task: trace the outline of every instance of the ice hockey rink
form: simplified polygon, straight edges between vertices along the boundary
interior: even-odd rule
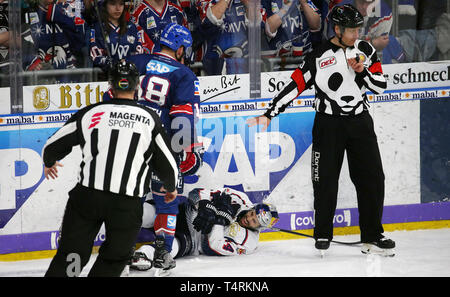
[[[264,241],[260,243],[256,252],[250,255],[227,257],[193,256],[177,259],[177,265],[169,277],[203,278],[208,277],[334,277],[450,277],[450,228],[437,229],[385,232],[386,236],[396,241],[395,257],[383,257],[376,255],[365,255],[361,253],[359,246],[350,246],[333,243],[323,258],[314,248],[314,241],[309,238],[304,238],[274,241]],[[43,277],[51,259],[0,262],[0,277]],[[155,273],[155,268],[144,272],[130,271],[127,277],[153,277]],[[334,240],[352,242],[359,240],[359,235],[347,235],[343,236],[335,236]],[[93,254],[88,264],[82,271],[80,276],[86,276],[97,254]]]

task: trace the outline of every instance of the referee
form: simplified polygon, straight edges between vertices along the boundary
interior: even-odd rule
[[[134,94],[139,81],[139,75],[134,63],[120,61],[113,68],[110,74],[110,80],[115,98],[107,102],[102,102],[82,108],[68,120],[62,128],[49,138],[43,150],[44,174],[47,179],[57,177],[57,167],[63,166],[58,161],[70,153],[73,147],[79,145],[82,151],[82,160],[80,166],[77,185],[69,192],[69,197],[63,219],[58,249],[47,271],[45,276],[78,276],[90,258],[95,238],[103,223],[105,227],[106,239],[100,247],[98,256],[87,276],[119,276],[132,255],[132,250],[142,222],[142,204],[140,198],[150,191],[150,178],[152,170],[161,180],[167,190],[165,200],[170,201],[177,196],[176,186],[178,171],[165,131],[156,113],[134,101]]]
[[[303,63],[292,73],[291,78],[274,98],[265,113],[258,117],[247,120],[248,126],[263,125],[263,131],[269,126],[271,119],[283,112],[293,100],[305,90],[314,87],[315,95],[314,107],[316,112],[312,132],[312,146],[311,173],[314,195],[314,229],[315,247],[321,251],[328,249],[333,236],[333,220],[337,204],[339,177],[345,153],[346,155],[351,179],[356,189],[362,247],[361,252],[394,256],[395,242],[383,235],[382,217],[384,201],[384,187],[385,177],[373,121],[369,111],[369,101],[366,92],[369,90],[376,94],[382,93],[388,87],[382,71],[381,63],[372,45],[365,41],[359,39],[359,30],[365,19],[354,6],[346,4],[342,6],[335,6],[329,16],[336,34],[334,37],[324,42],[312,52],[306,55]]]

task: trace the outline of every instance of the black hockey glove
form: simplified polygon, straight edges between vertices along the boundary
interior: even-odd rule
[[[211,202],[207,200],[200,200],[199,203],[198,213],[196,217],[193,222],[193,225],[195,229],[203,234],[207,234],[210,233],[214,224],[215,219],[217,210]]]
[[[226,194],[222,193],[223,194],[219,197],[214,198],[213,203],[217,210],[216,214],[215,223],[221,225],[226,226],[230,225],[233,220],[234,214],[235,214],[235,210],[232,205],[231,202],[231,196]]]

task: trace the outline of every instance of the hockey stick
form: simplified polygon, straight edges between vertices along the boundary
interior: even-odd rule
[[[98,4],[98,0],[94,0],[94,9],[96,13],[102,35],[104,41],[106,53],[108,57],[112,60],[112,57],[109,50],[107,41],[106,37],[107,38],[101,17],[99,10]]]
[[[294,231],[283,229],[275,227],[272,227],[271,230],[278,231],[282,232],[296,235],[301,236],[312,238],[314,238],[313,236],[306,234]],[[344,242],[332,240],[330,241],[338,244],[349,245],[354,245],[361,244],[361,241],[353,242]]]

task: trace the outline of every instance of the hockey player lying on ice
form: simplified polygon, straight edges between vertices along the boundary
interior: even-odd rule
[[[171,254],[176,259],[184,256],[201,254],[215,256],[226,256],[248,254],[254,252],[257,246],[260,231],[273,226],[278,220],[278,213],[274,205],[266,203],[253,204],[245,193],[228,188],[223,188],[215,190],[195,189],[190,192],[185,202],[179,205],[179,213],[177,218],[175,238]],[[147,270],[151,268],[155,250],[152,245],[142,245],[134,254],[130,268],[138,270]],[[155,209],[150,199],[144,203],[143,228],[152,228],[155,217]]]

